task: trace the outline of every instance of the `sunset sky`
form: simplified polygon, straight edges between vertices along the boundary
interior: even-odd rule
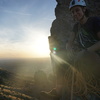
[[[49,52],[48,37],[50,34],[50,28],[52,23],[55,18],[54,10],[56,6],[56,0],[0,0],[0,58],[6,58],[27,57],[25,58],[30,57],[32,58],[37,57],[49,57]]]

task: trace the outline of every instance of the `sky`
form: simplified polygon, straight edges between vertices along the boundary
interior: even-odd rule
[[[22,58],[26,58],[43,57],[49,57],[50,50],[49,52],[48,36],[50,35],[50,28],[55,17],[54,10],[56,6],[56,0],[0,0],[0,58],[18,58],[18,57]]]

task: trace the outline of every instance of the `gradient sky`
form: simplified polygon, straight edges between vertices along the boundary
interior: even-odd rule
[[[5,58],[14,57],[33,57],[31,58],[38,57],[45,57],[49,56],[49,54],[48,37],[50,34],[50,28],[52,23],[55,18],[54,10],[56,6],[56,0],[0,0],[0,58],[2,58],[7,57]]]

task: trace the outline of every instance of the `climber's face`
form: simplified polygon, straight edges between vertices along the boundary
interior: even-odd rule
[[[71,12],[73,17],[75,20],[80,22],[82,19],[83,21],[85,9],[80,6],[76,6],[72,8],[71,7]]]

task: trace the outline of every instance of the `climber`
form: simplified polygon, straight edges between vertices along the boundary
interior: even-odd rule
[[[97,52],[100,50],[100,40],[99,42],[100,38],[100,18],[98,17],[88,17],[88,11],[86,7],[86,4],[84,0],[72,0],[70,4],[69,8],[72,14],[73,19],[78,22],[74,25],[73,31],[71,35],[71,37],[67,46],[67,50],[68,48],[72,48],[71,47],[74,42],[73,42],[75,38],[76,36],[77,38],[77,40],[80,45],[80,47],[84,48],[85,50],[87,47],[87,50]]]
[[[76,21],[75,25],[74,25],[72,33],[70,34],[70,38],[67,44],[66,49],[68,50],[72,50],[73,46],[73,45],[77,45],[79,49],[78,53],[79,52],[77,55],[87,53],[85,52],[92,53],[98,57],[100,60],[100,17],[88,17],[89,15],[88,11],[86,7],[86,4],[84,0],[72,0],[70,3],[70,4],[69,8],[72,14],[73,19]],[[76,44],[73,42],[76,41]]]
[[[78,46],[76,47],[78,48],[76,53],[74,58],[74,65],[75,69],[82,73],[83,78],[84,78],[86,83],[100,89],[100,71],[100,17],[92,16],[94,17],[89,17],[89,12],[86,6],[86,2],[83,0],[73,0],[70,2],[69,9],[70,11],[74,20],[76,21],[75,25],[74,25],[72,33],[70,34],[70,38],[66,46],[66,49],[69,51],[74,51],[74,46]],[[95,91],[96,95],[98,94],[100,98],[100,95],[100,94],[98,90],[90,90],[90,94],[89,95],[93,93],[93,91]],[[93,100],[100,100],[99,99],[95,97],[95,99]],[[97,83],[97,87],[96,87],[93,85]],[[91,81],[91,83],[88,82]]]

